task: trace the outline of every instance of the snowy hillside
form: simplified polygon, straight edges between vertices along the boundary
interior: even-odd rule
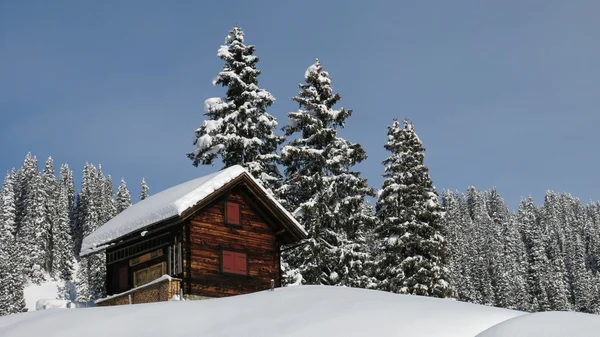
[[[298,286],[227,298],[199,301],[167,302],[126,306],[67,309],[52,309],[0,317],[0,337],[40,336],[49,337],[99,337],[104,336],[119,337],[142,336],[146,337],[231,336],[291,337],[310,336],[352,336],[471,337],[588,336],[584,331],[600,331],[600,316],[575,313],[548,313],[532,314],[454,301],[350,288],[313,286]]]
[[[572,312],[540,312],[536,313],[523,315],[510,319],[490,328],[475,337],[531,337],[535,336],[552,337],[596,337],[600,335],[600,316],[591,314]]]
[[[104,308],[54,309],[14,315],[0,318],[0,336],[7,337],[39,336],[52,337],[97,337],[104,336],[119,337],[142,336],[148,337],[207,336],[262,336],[266,337],[297,336],[438,336],[453,337],[474,336],[493,325],[522,314],[521,312],[480,306],[454,301],[412,296],[398,295],[383,292],[335,287],[298,286],[240,296],[201,301],[168,302]]]

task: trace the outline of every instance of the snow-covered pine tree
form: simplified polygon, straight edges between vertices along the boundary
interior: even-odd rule
[[[103,214],[102,223],[106,223],[111,219],[117,214],[117,206],[115,198],[114,187],[112,182],[112,178],[109,174],[104,181],[103,202],[103,210],[104,208]]]
[[[571,299],[574,311],[590,313],[595,311],[593,307],[595,294],[592,282],[593,276],[586,265],[584,234],[587,220],[581,201],[567,194],[563,194],[561,204],[565,221],[565,236],[568,240],[565,246],[566,263],[567,271],[566,275],[571,293]]]
[[[99,216],[99,222],[100,226],[107,222],[117,214],[117,202],[115,198],[114,188],[111,176],[104,176],[101,166],[99,164],[97,175],[99,210],[98,208]],[[126,188],[122,191],[124,199],[123,198],[124,205],[127,204],[127,197],[129,193]],[[129,195],[129,207],[131,204],[131,199]]]
[[[74,179],[74,175],[67,162],[61,166],[60,173],[60,186],[66,190],[68,205],[69,227],[69,231],[73,244],[72,245],[74,249],[74,243],[75,241],[73,237],[76,217],[76,196]]]
[[[82,181],[82,190],[80,196],[78,211],[80,221],[81,221],[82,238],[90,234],[94,231],[101,225],[102,216],[102,197],[105,184],[102,179],[99,178],[98,171],[93,165],[86,163],[84,170]],[[105,293],[105,275],[106,271],[105,262],[105,255],[101,253],[89,255],[81,259],[76,279],[77,300],[84,302],[91,301],[103,297]]]
[[[547,311],[549,308],[549,304],[546,291],[547,285],[546,286],[547,279],[546,279],[548,263],[544,243],[546,234],[539,220],[539,215],[531,196],[526,199],[521,201],[518,210],[519,221],[521,225],[526,249],[529,261],[529,267],[527,280],[528,284],[530,299],[531,311]]]
[[[75,255],[77,261],[79,261],[79,255],[81,248],[83,237],[83,225],[84,221],[85,201],[82,197],[82,192],[77,192],[75,196],[74,208],[73,213],[71,219],[71,234],[73,242],[74,255]]]
[[[124,179],[122,177],[120,186],[118,187],[116,203],[116,208],[117,214],[122,212],[124,210],[131,206],[131,196],[129,191],[128,191],[126,183]]]
[[[487,254],[488,264],[494,293],[493,302],[495,306],[507,306],[509,301],[508,286],[509,280],[503,270],[504,266],[503,251],[503,243],[502,230],[508,218],[508,214],[505,214],[503,209],[504,203],[496,188],[489,191],[484,191],[480,194],[484,199],[485,211],[488,213],[483,216],[484,221],[480,229],[486,238]]]
[[[202,165],[212,165],[219,155],[225,168],[238,164],[247,168],[255,178],[259,179],[267,189],[273,189],[280,185],[281,177],[277,167],[278,159],[276,152],[279,145],[283,143],[284,138],[273,133],[278,126],[276,118],[267,113],[267,109],[275,100],[271,93],[258,87],[258,78],[260,71],[255,67],[259,59],[255,54],[255,46],[244,44],[244,33],[240,27],[235,26],[226,38],[226,44],[220,47],[217,54],[225,63],[222,70],[213,82],[214,85],[221,85],[227,88],[226,96],[222,98],[210,98],[205,101],[205,114],[208,118],[195,132],[194,151],[187,154],[195,166]]]
[[[462,301],[476,303],[478,298],[473,284],[471,272],[472,260],[473,256],[471,250],[473,246],[470,242],[469,232],[472,228],[472,224],[466,208],[460,206],[465,203],[464,196],[456,192],[451,192],[446,190],[442,194],[442,206],[445,211],[445,229],[444,234],[448,244],[449,259],[448,266],[450,273],[450,282],[453,286],[454,293],[453,296]]]
[[[295,211],[298,219],[309,232],[309,238],[304,246],[288,251],[283,260],[289,267],[288,274],[296,278],[287,282],[365,287],[371,282],[366,275],[365,263],[368,259],[368,254],[365,231],[373,226],[375,219],[365,206],[365,197],[375,194],[358,172],[352,171],[353,166],[363,161],[367,156],[360,144],[352,143],[338,136],[336,129],[344,127],[346,119],[351,115],[351,110],[332,108],[340,99],[339,94],[333,92],[329,75],[322,67],[319,59],[305,71],[305,83],[300,85],[301,93],[292,99],[299,104],[300,110],[289,114],[290,123],[283,128],[287,137],[298,133],[298,137],[283,148],[281,160],[285,168],[285,184],[275,192],[289,210]]]
[[[36,157],[28,153],[19,172],[18,184],[20,193],[17,197],[17,230],[16,235],[21,253],[24,257],[24,270],[28,279],[34,284],[38,284],[44,280],[43,269],[45,258],[43,239],[47,231],[47,223],[45,220],[45,214],[44,203],[46,199],[45,192],[42,185],[42,179],[38,170],[38,162]]]
[[[472,186],[468,188],[466,196],[466,209],[470,217],[473,226],[471,230],[471,245],[475,246],[472,252],[473,256],[477,257],[472,260],[471,271],[472,277],[477,294],[477,304],[492,305],[496,304],[495,293],[493,283],[494,274],[497,270],[492,267],[496,264],[492,262],[493,256],[488,248],[490,231],[489,230],[492,226],[492,221],[487,211],[486,200],[484,193]]]
[[[585,204],[585,211],[587,219],[584,230],[586,246],[586,264],[594,275],[600,271],[600,213],[597,208],[597,202]]]
[[[444,229],[442,208],[438,203],[438,196],[424,162],[424,148],[411,123],[405,120],[402,128],[397,120],[388,129],[388,141],[384,148],[392,153],[384,162],[384,184],[377,197],[376,210],[381,224],[375,231],[381,247],[377,250],[377,275],[384,289],[393,292],[439,297],[450,297],[453,289],[449,283],[448,257],[447,244],[442,234]]]
[[[149,187],[146,182],[145,179],[146,178],[143,178],[141,184],[140,194],[139,199],[142,200],[146,199],[149,195]]]
[[[10,304],[5,299],[10,295],[10,277],[15,271],[11,269],[9,254],[10,250],[15,249],[14,244],[14,236],[13,234],[14,226],[15,208],[10,213],[10,204],[6,205],[8,201],[14,205],[14,197],[12,189],[12,186],[6,186],[7,182],[9,178],[7,173],[1,192],[0,190],[0,300],[0,316],[10,314]]]
[[[496,262],[492,264],[495,268],[494,275],[496,306],[512,309],[525,310],[529,308],[526,300],[527,296],[527,287],[526,278],[527,262],[525,248],[519,231],[518,222],[510,211],[506,205],[497,188],[493,188],[487,194],[488,198],[487,203],[488,213],[491,219],[493,228],[489,233],[492,244],[487,248],[493,253],[493,257]]]
[[[22,253],[19,249],[19,244],[14,234],[16,226],[16,203],[14,189],[16,182],[16,173],[14,170],[6,175],[0,194],[0,300],[0,316],[15,313],[26,311],[24,298],[23,257]]]
[[[58,211],[56,221],[54,228],[54,233],[55,243],[54,241],[55,252],[54,256],[55,260],[55,271],[60,281],[59,292],[59,298],[64,299],[71,299],[70,292],[70,286],[73,272],[73,268],[75,261],[73,253],[73,242],[70,234],[69,211],[68,213],[69,203],[69,192],[67,187],[61,185],[59,189],[57,204]]]
[[[595,308],[593,308],[594,299],[595,295],[592,281],[594,278],[590,271],[586,269],[585,262],[585,250],[583,241],[579,233],[575,231],[571,231],[571,242],[572,250],[571,271],[569,275],[572,286],[573,304],[574,310],[580,312],[593,313]]]
[[[54,256],[55,252],[55,228],[59,211],[57,203],[58,197],[58,190],[59,188],[55,173],[54,164],[52,157],[48,157],[45,163],[44,169],[42,173],[42,185],[44,200],[43,199],[44,215],[44,228],[42,245],[44,254],[44,269],[52,276],[54,276],[54,266],[55,260]]]
[[[76,214],[75,205],[76,207],[74,176],[72,171],[67,163],[61,164],[60,172],[59,185],[59,189],[64,189],[67,197],[67,209],[69,221],[69,225],[68,232],[71,237],[71,245],[74,249],[73,231],[75,223]]]
[[[54,231],[55,262],[56,261],[57,274],[61,280],[70,281],[72,277],[74,259],[73,248],[73,242],[70,233],[70,220],[69,216],[70,210],[69,208],[72,197],[71,192],[71,187],[69,182],[71,174],[67,164],[61,166],[60,173],[60,181],[57,200],[57,216]]]
[[[507,301],[506,308],[526,311],[530,308],[527,300],[528,296],[527,283],[527,267],[528,269],[526,250],[520,234],[518,221],[515,215],[511,213],[502,231],[504,242],[503,269],[499,271],[507,274],[509,279]]]
[[[559,219],[558,200],[555,193],[547,190],[543,207],[541,214],[542,218],[541,221],[548,230],[547,240],[545,244],[549,262],[547,280],[547,293],[550,310],[559,311],[567,311],[572,309],[568,297],[569,293],[565,272],[564,254],[562,250],[564,246],[564,237],[562,233],[562,225]]]

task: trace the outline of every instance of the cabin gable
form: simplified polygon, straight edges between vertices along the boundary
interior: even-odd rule
[[[219,297],[260,291],[271,287],[271,280],[275,280],[275,286],[280,286],[280,264],[279,249],[280,243],[277,237],[277,224],[263,215],[259,207],[251,201],[252,197],[244,185],[237,185],[230,189],[209,204],[196,211],[188,217],[185,223],[186,231],[186,265],[184,278],[188,294],[203,297]]]
[[[307,237],[307,233],[286,209],[279,203],[241,166],[235,166],[216,173],[180,184],[137,203],[121,213],[84,239],[85,247],[81,257],[104,249],[106,253],[106,290],[109,297],[99,302],[103,305],[112,305],[124,302],[139,303],[152,300],[167,300],[177,295],[190,299],[210,298],[244,294],[281,286],[280,252],[282,246],[296,244]]]

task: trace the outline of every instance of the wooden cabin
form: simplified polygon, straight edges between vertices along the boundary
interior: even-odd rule
[[[282,246],[295,244],[306,238],[307,234],[300,224],[241,166],[233,166],[210,175],[189,181],[163,191],[129,207],[85,238],[82,245],[82,256],[104,251],[106,255],[106,289],[108,295],[128,293],[161,278],[176,278],[186,299],[213,298],[255,292],[271,288],[273,280],[275,288],[281,285],[280,255]]]

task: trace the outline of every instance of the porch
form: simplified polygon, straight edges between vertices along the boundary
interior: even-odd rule
[[[167,301],[180,298],[181,294],[181,279],[171,277],[168,275],[164,275],[155,280],[124,292],[106,297],[96,301],[96,306],[110,306],[132,304],[149,303],[154,302]]]

